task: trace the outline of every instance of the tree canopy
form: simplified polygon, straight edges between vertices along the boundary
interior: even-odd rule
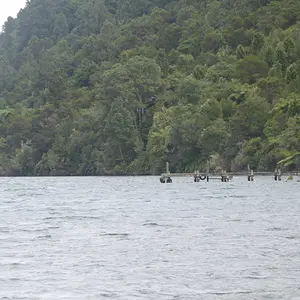
[[[15,19],[9,17],[3,26],[0,36],[0,175],[76,175],[155,174],[162,172],[166,161],[170,161],[171,171],[193,171],[205,166],[207,159],[216,168],[234,171],[244,169],[249,163],[254,170],[275,170],[278,161],[289,162],[286,167],[295,169],[294,155],[300,153],[300,2],[296,0],[243,0],[239,1],[171,0],[30,0]]]

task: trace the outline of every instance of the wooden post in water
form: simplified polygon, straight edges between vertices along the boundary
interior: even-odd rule
[[[166,174],[170,174],[169,167],[169,162],[166,162]]]
[[[196,170],[194,173],[194,182],[200,182],[200,179],[201,175],[199,171],[200,170]]]
[[[170,174],[169,166],[169,162],[166,162],[166,173],[161,175],[163,176],[160,177],[160,182],[163,183],[172,183],[172,180]]]
[[[229,181],[229,177],[226,171],[227,170],[222,170],[221,179],[222,182],[228,182]]]
[[[206,169],[205,173],[200,173],[200,171],[199,170],[195,170],[194,173],[194,182],[199,182],[205,180],[206,180],[208,183],[210,179],[209,174],[209,161],[207,161]]]
[[[275,169],[274,177],[275,181],[281,181],[281,179],[282,173],[280,167],[279,169]]]
[[[210,169],[209,161],[207,161],[206,175],[206,179],[208,183],[209,181],[209,167]]]
[[[170,162],[166,162],[166,175],[167,173],[166,183],[172,183],[172,180],[170,176],[169,163]]]
[[[248,181],[254,181],[254,171],[251,169],[250,168],[249,164],[247,165],[248,171]]]

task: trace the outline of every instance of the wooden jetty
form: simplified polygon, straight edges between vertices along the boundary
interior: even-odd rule
[[[198,170],[193,173],[170,173],[169,168],[169,164],[167,161],[166,166],[166,172],[161,175],[160,180],[161,183],[172,183],[172,177],[193,177],[195,182],[205,181],[209,182],[211,180],[219,180],[222,182],[227,182],[231,180],[233,176],[224,171],[220,174],[210,174],[209,171],[209,164],[207,164],[207,167],[206,172],[202,173]]]
[[[251,169],[249,165],[247,167],[247,171],[243,172],[229,172],[223,171],[220,173],[209,173],[209,163],[207,163],[207,167],[206,172],[195,171],[194,173],[170,173],[169,167],[169,163],[167,161],[166,166],[166,172],[161,174],[160,181],[162,183],[172,183],[172,177],[192,177],[194,180],[194,182],[206,181],[208,182],[212,180],[218,180],[222,182],[228,182],[233,179],[233,176],[246,176],[248,181],[254,181],[255,175],[262,176],[273,176],[275,181],[281,181],[283,174],[284,174],[281,169],[277,169],[273,172],[255,172]],[[291,179],[295,175],[300,175],[298,172],[287,172],[286,176],[287,174]]]

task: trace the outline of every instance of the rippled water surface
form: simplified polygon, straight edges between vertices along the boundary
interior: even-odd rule
[[[245,177],[236,178],[230,183],[212,182],[194,183],[191,178],[175,178],[172,184],[161,184],[157,177],[115,178],[0,178],[0,299],[68,299],[72,300],[117,299],[190,300],[209,299],[300,299],[300,182],[276,182],[269,178],[259,177],[253,182],[247,182]]]

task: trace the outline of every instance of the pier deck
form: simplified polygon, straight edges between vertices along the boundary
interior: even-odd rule
[[[275,181],[281,181],[281,176],[288,176],[289,179],[292,179],[293,176],[299,176],[300,172],[295,171],[293,172],[284,172],[283,173],[281,169],[277,169],[273,172],[254,172],[248,164],[248,171],[236,172],[228,172],[224,171],[220,173],[209,173],[209,164],[207,164],[207,168],[206,172],[201,172],[197,170],[193,173],[185,172],[187,173],[171,173],[169,170],[169,164],[167,161],[166,166],[166,172],[161,174],[160,181],[162,183],[172,183],[172,177],[190,177],[194,178],[194,182],[206,181],[215,180],[219,180],[222,182],[227,182],[231,180],[235,176],[246,176],[248,179],[248,181],[254,181],[254,175],[261,176],[273,176]]]

